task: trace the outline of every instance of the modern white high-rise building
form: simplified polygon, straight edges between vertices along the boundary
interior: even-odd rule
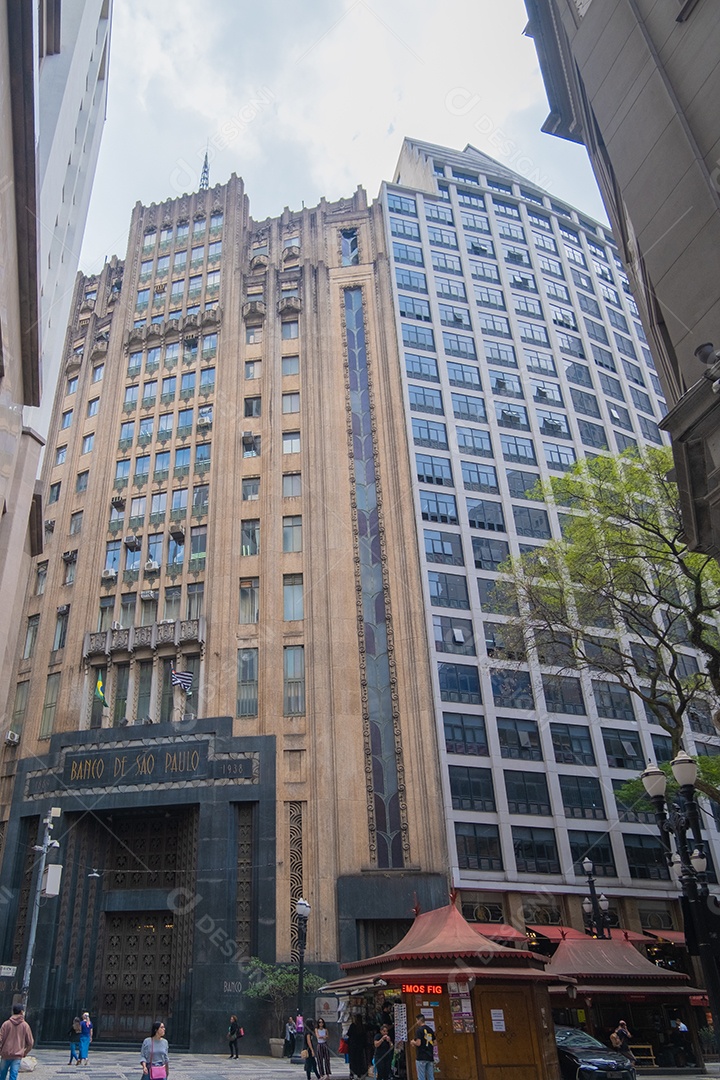
[[[561,534],[562,512],[529,496],[536,483],[568,470],[578,458],[668,442],[657,426],[667,409],[626,274],[610,231],[469,146],[461,153],[406,139],[392,184],[384,184],[381,196],[389,230],[397,333],[403,355],[406,423],[413,459],[414,510],[420,543],[452,876],[467,917],[531,927],[566,922],[582,927],[581,902],[588,889],[581,861],[589,855],[608,898],[614,924],[634,929],[681,926],[653,815],[630,810],[616,800],[614,791],[651,761],[669,760],[670,738],[617,683],[581,671],[574,676],[537,656],[527,664],[502,659],[503,616],[497,615],[492,593],[502,561]],[[688,735],[690,752],[712,755],[720,750],[709,716],[695,712]],[[717,860],[717,828],[709,825],[710,847]],[[688,647],[688,672],[696,661]]]
[[[34,486],[51,413],[105,113],[112,0],[41,0],[37,4],[5,0],[0,5],[0,143],[3,165],[0,189],[0,439],[0,588],[7,615],[0,630],[0,715],[5,711],[14,641],[8,638],[20,617],[30,556],[42,548],[42,502]]]

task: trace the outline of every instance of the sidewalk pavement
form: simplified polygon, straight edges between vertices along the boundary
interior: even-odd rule
[[[286,1059],[275,1059],[271,1057],[241,1055],[237,1061],[223,1055],[203,1055],[174,1052],[170,1049],[170,1071],[172,1080],[304,1080],[304,1069],[300,1064],[294,1065]],[[139,1051],[90,1050],[88,1066],[68,1066],[68,1050],[42,1049],[32,1051],[39,1064],[33,1073],[20,1074],[19,1080],[71,1080],[75,1077],[91,1080],[141,1080]],[[642,1070],[638,1077],[656,1080],[676,1080],[680,1077],[697,1077],[703,1075],[712,1078],[720,1078],[720,1061],[708,1064],[706,1074],[690,1070],[678,1070],[671,1074],[652,1069]],[[349,1071],[344,1062],[333,1058],[333,1080],[349,1080]]]

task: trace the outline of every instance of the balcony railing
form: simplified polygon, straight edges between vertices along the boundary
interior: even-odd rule
[[[161,483],[167,480],[169,476],[169,472],[168,468],[163,470],[155,470],[153,474],[153,483]]]

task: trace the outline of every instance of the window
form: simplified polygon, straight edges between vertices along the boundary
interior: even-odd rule
[[[304,646],[286,646],[283,650],[283,709],[284,715],[299,715],[305,713],[305,683]]]
[[[298,431],[282,432],[282,450],[283,454],[292,454],[300,452],[300,432]]]
[[[67,445],[56,448],[55,460],[54,464],[57,466],[63,465],[65,463],[67,454]]]
[[[204,599],[204,583],[200,582],[198,583],[190,583],[187,587],[187,612],[186,616],[188,620],[196,620],[201,618],[203,613]]]
[[[654,836],[645,834],[637,835],[622,833],[630,875],[633,879],[647,880],[669,880],[670,876],[662,841]]]
[[[552,723],[550,728],[555,759],[559,764],[596,765],[589,729],[578,725]]]
[[[22,729],[27,709],[29,685],[29,681],[17,683],[11,721],[10,730],[16,733],[20,733]]]
[[[421,490],[420,495],[421,513],[424,520],[441,523],[458,524],[457,506],[454,496],[436,492]]]
[[[104,364],[98,364],[93,368],[92,377],[92,382],[95,383],[103,380],[104,373]]]
[[[259,554],[260,548],[260,524],[259,519],[248,519],[241,522],[241,555],[250,556]]]
[[[463,483],[466,490],[478,491],[497,494],[499,490],[496,471],[493,466],[476,462],[461,461]]]
[[[509,546],[507,542],[500,540],[482,537],[472,537],[472,543],[474,563],[477,569],[495,571],[499,569],[500,565],[509,558]]]
[[[283,552],[286,553],[302,551],[302,518],[299,514],[292,516],[285,516],[283,519]]]
[[[61,481],[57,481],[50,485],[48,496],[48,505],[56,502],[59,500],[61,488]]]
[[[540,508],[521,506],[513,506],[513,514],[517,535],[542,539],[551,539],[551,532],[547,512]]]
[[[608,834],[591,831],[583,831],[569,830],[568,835],[573,861],[574,873],[579,877],[584,877],[583,861],[588,858],[592,861],[594,876],[617,876],[611,840]]]
[[[206,556],[207,544],[207,526],[204,525],[200,526],[196,526],[191,529],[190,542],[190,571],[204,569]]]
[[[543,675],[542,679],[547,708],[551,712],[578,715],[587,715],[582,692],[580,680],[574,678],[555,675]]]
[[[513,844],[517,871],[521,873],[548,874],[560,874],[560,867],[555,838],[554,830],[548,829],[516,826],[512,828]]]
[[[282,340],[293,340],[298,338],[299,334],[299,324],[297,320],[293,321],[286,321],[281,324],[281,336]]]
[[[516,469],[507,469],[506,475],[509,491],[512,497],[517,498],[541,500],[543,495],[538,489],[538,484],[540,478],[538,474]],[[520,508],[515,507],[514,512]]]
[[[256,716],[258,712],[258,648],[243,648],[238,651],[237,696],[237,717]]]
[[[257,623],[259,619],[259,578],[257,577],[240,579],[240,598],[239,621],[242,624],[250,624]]]
[[[487,531],[506,531],[502,503],[489,500],[473,500],[467,499],[467,506],[469,523],[471,528]]]
[[[404,323],[402,325],[402,333],[403,343],[406,347],[414,349],[420,349],[433,352],[435,351],[435,344],[433,332],[430,328]]]
[[[298,355],[282,357],[281,366],[283,376],[295,376],[299,374],[299,357]]]
[[[533,443],[530,440],[515,436],[501,434],[500,439],[503,457],[505,461],[516,463],[537,465]]]
[[[424,265],[422,249],[414,245],[396,242],[393,242],[393,256],[396,262],[420,266]]]
[[[435,457],[431,455],[421,454],[416,454],[416,472],[419,481],[423,483],[443,485],[453,487],[453,481],[450,463],[448,459]]]
[[[574,818],[597,819],[602,820],[606,817],[600,781],[597,777],[584,775],[565,775],[561,774],[559,778],[560,788],[566,817]]]
[[[504,776],[509,812],[513,813],[537,815],[549,815],[551,811],[550,801],[546,778],[544,773],[526,772],[506,770]]]
[[[598,714],[602,717],[634,721],[635,717],[629,691],[618,683],[598,680],[591,680]]]
[[[28,617],[26,631],[25,641],[22,655],[22,659],[29,659],[33,656],[36,643],[40,619],[40,615],[39,614]]]
[[[449,382],[451,386],[463,387],[474,390],[481,390],[481,385],[479,372],[476,367],[451,361],[447,361],[446,368]],[[438,372],[436,366],[434,371]],[[407,374],[411,374],[409,370]],[[406,355],[406,362],[408,358]]]
[[[472,624],[470,620],[447,616],[434,615],[433,622],[435,648],[437,652],[455,653],[465,655],[476,655]]]
[[[167,620],[176,620],[180,618],[181,610],[181,596],[182,590],[180,586],[172,586],[165,589],[163,618]]]
[[[52,733],[59,693],[61,672],[51,673],[47,678],[46,689],[42,713],[39,738],[48,738]]]
[[[284,498],[297,497],[301,495],[301,473],[285,473],[283,476],[282,493]]]
[[[424,530],[425,553],[427,561],[462,566],[464,561],[463,557],[461,537],[457,534],[430,530]]]
[[[81,454],[85,454],[89,453],[93,450],[94,444],[94,432],[83,437],[82,444]]]
[[[74,394],[77,390],[78,382],[78,378],[79,377],[75,376],[68,379],[66,394],[69,395]]]
[[[449,765],[450,789],[453,809],[483,812],[495,812],[496,808],[491,769],[466,766]]]
[[[155,590],[147,590],[145,594],[141,596],[141,601],[140,624],[143,626],[151,625],[157,621],[158,615],[158,592]],[[156,554],[160,557],[154,559],[159,563],[162,556],[161,550]]]
[[[606,729],[602,729],[603,739],[609,766],[613,768],[633,770],[639,772],[644,768],[644,757],[637,733]]]
[[[480,716],[454,712],[444,712],[443,717],[446,751],[450,753],[477,756],[487,756],[489,752],[484,718]]]
[[[342,266],[354,266],[359,264],[359,254],[357,229],[344,229],[340,231],[341,245],[341,262]]]
[[[438,664],[438,672],[441,700],[455,703],[477,705],[482,703],[478,669],[474,666],[443,662]]]
[[[95,398],[88,402],[87,411],[87,417],[93,417],[98,414],[99,408],[99,398]]]
[[[283,617],[285,621],[297,621],[304,619],[303,590],[303,574],[285,574],[283,578]]]
[[[282,396],[282,410],[283,414],[299,413],[300,409],[300,396],[299,392],[293,392],[291,393],[284,393]]]
[[[250,478],[243,478],[241,489],[243,501],[257,501],[259,498],[259,493],[260,477],[252,477]]]
[[[450,574],[434,571],[429,571],[428,576],[430,599],[432,605],[438,607],[445,607],[459,609],[470,609],[466,578],[460,575]]]
[[[46,561],[37,564],[35,582],[35,595],[40,596],[44,594],[47,580],[48,562]]]
[[[571,469],[575,463],[576,457],[574,450],[570,447],[544,443],[543,448],[546,462],[549,468],[556,471],[567,471]]]
[[[490,871],[503,871],[503,866],[498,826],[466,822],[455,822],[455,834],[457,850],[458,866],[463,869]]]
[[[120,619],[121,624],[125,629],[134,626],[135,622],[135,617],[137,598],[136,593],[121,594]]]
[[[486,422],[485,404],[481,398],[465,394],[452,393],[451,396],[453,412],[455,418],[475,422]]]
[[[261,417],[261,397],[257,396],[252,397],[246,397],[244,400],[244,415],[246,418],[257,417]]]
[[[502,758],[532,761],[542,761],[543,757],[537,722],[530,720],[498,717],[496,723]]]
[[[491,682],[495,704],[500,708],[534,709],[534,701],[530,678],[528,672],[496,669],[491,671]]]
[[[456,429],[456,435],[461,453],[466,453],[478,457],[493,458],[493,452],[489,432],[485,430],[474,428],[467,428],[459,426]],[[448,447],[441,447],[445,449]]]

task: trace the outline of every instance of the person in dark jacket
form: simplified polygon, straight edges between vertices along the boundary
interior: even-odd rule
[[[348,1046],[348,1060],[351,1076],[359,1079],[367,1076],[368,1066],[366,1047],[367,1038],[361,1016],[355,1015],[346,1035]]]
[[[238,1043],[240,1036],[240,1027],[236,1014],[231,1014],[227,1036],[230,1049],[229,1058],[239,1058],[238,1049]]]
[[[79,1016],[75,1016],[67,1035],[69,1041],[70,1055],[69,1065],[79,1064],[80,1058],[80,1047],[81,1021]]]
[[[34,1043],[32,1032],[24,1017],[24,1006],[16,1003],[13,1007],[12,1016],[0,1026],[0,1080],[16,1080],[20,1067],[21,1060],[32,1050]]]

